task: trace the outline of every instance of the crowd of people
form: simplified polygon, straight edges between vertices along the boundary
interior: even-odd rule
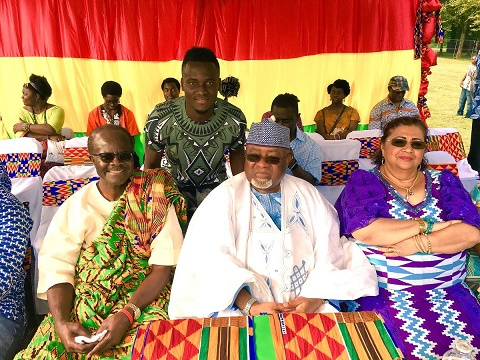
[[[317,144],[299,128],[298,98],[292,94],[280,94],[273,100],[270,111],[246,133],[247,121],[239,108],[217,97],[220,86],[220,64],[211,49],[194,47],[185,54],[180,84],[173,77],[161,83],[166,101],[156,105],[146,119],[145,171],[136,171],[133,136],[139,132],[133,114],[119,102],[123,90],[117,82],[107,81],[100,90],[105,102],[89,114],[88,150],[100,179],[85,186],[64,202],[52,221],[38,257],[39,279],[37,297],[48,300],[50,310],[27,347],[22,350],[18,338],[0,340],[0,348],[16,359],[91,358],[129,358],[137,327],[156,320],[222,316],[373,310],[381,314],[394,342],[408,359],[439,359],[455,340],[468,340],[480,354],[480,322],[480,305],[476,294],[466,285],[466,251],[480,251],[480,216],[468,192],[450,171],[426,170],[424,157],[428,129],[418,117],[418,109],[403,97],[409,89],[406,78],[395,76],[388,81],[388,96],[373,108],[369,127],[382,130],[381,144],[374,160],[376,167],[370,171],[354,171],[334,207],[314,188],[321,176],[321,156]],[[2,167],[0,194],[12,202],[1,206],[0,240],[19,251],[10,259],[0,259],[0,328],[13,321],[22,333],[23,273],[20,265],[31,224],[28,214],[10,193],[10,184]],[[46,79],[33,75],[23,89],[25,119],[14,126],[16,133],[43,141],[59,135],[58,114],[47,101],[52,92]],[[351,89],[347,81],[339,79],[327,87],[332,103],[318,112],[315,118],[317,130],[326,140],[344,139],[360,122],[357,110],[343,104]],[[228,151],[233,177],[228,178],[224,155]],[[168,159],[169,169],[160,168],[163,155]],[[17,266],[7,271],[4,263]]]

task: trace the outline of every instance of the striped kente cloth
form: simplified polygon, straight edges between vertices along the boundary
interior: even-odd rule
[[[132,352],[132,359],[161,359],[210,360],[219,359],[260,360],[275,359],[280,360],[315,359],[370,359],[375,360],[402,359],[403,355],[393,342],[385,326],[382,318],[375,312],[353,312],[351,313],[293,314],[264,315],[251,317],[234,317],[202,319],[165,320],[156,321],[142,326],[138,329]]]

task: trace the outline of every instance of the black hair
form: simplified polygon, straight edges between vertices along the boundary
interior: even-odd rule
[[[286,94],[281,94],[276,97],[273,101],[271,107],[272,111],[274,106],[282,108],[292,108],[295,112],[295,114],[299,114],[298,108],[298,104],[300,101],[297,97],[296,95],[285,93]]]
[[[418,116],[412,117],[403,116],[394,119],[386,124],[383,128],[383,134],[380,140],[381,144],[384,144],[386,140],[391,134],[395,128],[403,125],[408,126],[415,126],[421,129],[424,135],[423,141],[427,141],[428,129],[425,124]],[[380,165],[382,162],[383,155],[381,149],[379,148],[374,155],[371,161],[375,164]],[[421,164],[421,170],[425,169],[427,164],[425,157],[423,157]]]
[[[104,131],[108,131],[111,132],[113,131],[118,132],[122,135],[124,135],[128,138],[130,143],[132,147],[132,152],[134,148],[134,139],[126,129],[118,125],[108,124],[97,127],[97,128],[94,129],[88,138],[87,143],[88,150],[91,155],[93,152],[93,143],[96,137]]]
[[[114,81],[107,81],[102,85],[101,90],[102,97],[104,97],[108,95],[111,95],[121,97],[122,95],[122,88],[120,84]]]
[[[33,74],[29,77],[29,82],[33,84],[28,84],[28,88],[31,89],[40,95],[41,98],[47,100],[52,94],[52,88],[45,77]],[[31,85],[34,84],[33,86]]]
[[[182,64],[182,72],[188,62],[209,62],[213,63],[218,70],[220,70],[220,66],[218,60],[215,55],[213,51],[208,48],[202,47],[193,47],[187,51],[184,57]]]
[[[174,83],[178,91],[180,91],[180,84],[178,80],[172,77],[168,77],[163,80],[161,85],[161,89],[164,90],[164,88],[165,84],[170,83]]]
[[[348,81],[341,79],[336,79],[332,84],[328,85],[327,89],[327,93],[330,94],[331,92],[332,87],[341,88],[343,91],[346,98],[350,93],[350,86],[348,82]]]

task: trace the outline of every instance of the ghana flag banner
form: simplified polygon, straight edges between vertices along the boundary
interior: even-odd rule
[[[396,74],[408,78],[410,89],[406,97],[416,102],[420,81],[420,60],[414,60],[414,29],[419,0],[392,1],[368,0],[161,0],[62,0],[1,0],[0,5],[0,90],[0,112],[9,132],[18,118],[19,109],[23,106],[20,98],[22,87],[31,73],[46,76],[54,91],[49,101],[65,109],[65,125],[77,132],[85,132],[88,112],[103,102],[99,87],[107,80],[115,80],[123,86],[122,104],[134,111],[139,127],[143,128],[148,112],[164,98],[159,85],[165,77],[181,78],[181,62],[184,54],[191,46],[205,46],[211,48],[220,60],[221,78],[232,76],[239,79],[241,86],[237,97],[229,100],[244,111],[249,124],[259,120],[277,94],[288,92],[297,95],[304,125],[312,124],[317,111],[331,102],[325,88],[337,78],[347,79],[352,90],[345,103],[358,109],[362,123],[367,123],[369,113],[374,104],[386,97],[388,79]]]

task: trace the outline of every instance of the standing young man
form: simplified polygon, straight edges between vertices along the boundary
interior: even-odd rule
[[[233,105],[217,97],[221,81],[219,63],[214,53],[209,48],[194,47],[186,52],[182,65],[182,74],[181,83],[185,96],[157,105],[148,117],[145,128],[146,139],[145,168],[149,169],[159,167],[164,150],[171,166],[171,172],[180,190],[187,200],[188,216],[192,216],[197,207],[210,191],[227,179],[224,157],[225,150],[230,150],[230,159],[232,171],[234,175],[243,171],[246,120],[242,111]]]

